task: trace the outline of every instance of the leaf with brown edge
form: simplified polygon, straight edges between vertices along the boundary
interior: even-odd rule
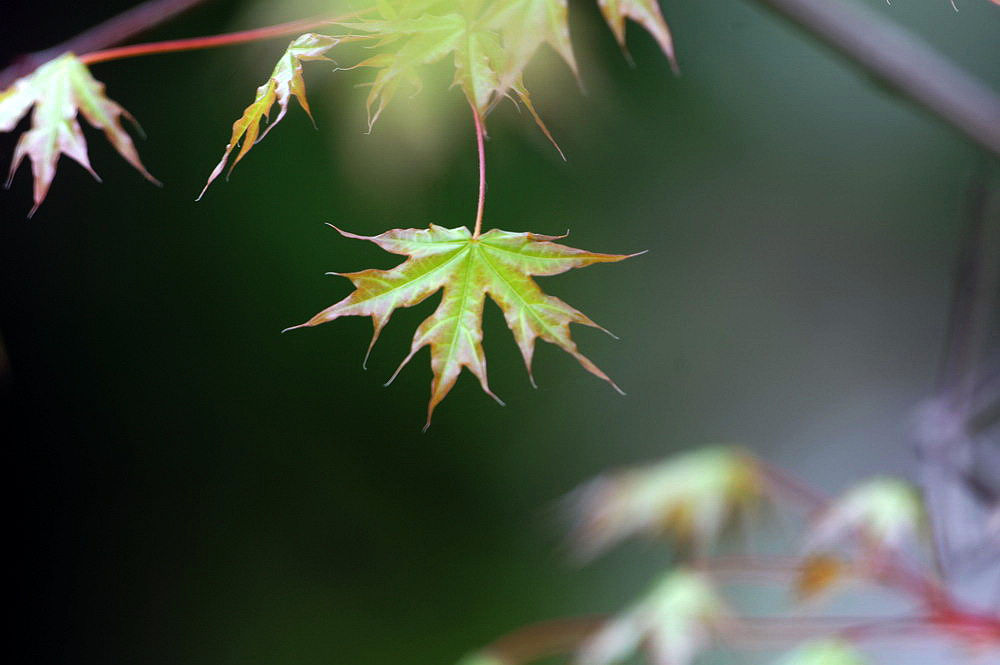
[[[311,118],[302,71],[302,61],[329,60],[324,54],[338,44],[351,39],[351,37],[335,37],[307,32],[292,41],[277,63],[268,81],[257,88],[255,99],[244,111],[242,116],[234,122],[230,140],[220,161],[210,175],[198,199],[203,196],[212,182],[222,173],[233,151],[242,139],[242,144],[230,167],[230,172],[258,141],[283,119],[292,96],[297,99],[300,105]],[[278,115],[261,134],[260,125],[264,119],[270,120],[270,113],[275,102],[280,106]]]
[[[391,381],[421,347],[430,346],[433,377],[426,429],[434,411],[454,385],[464,366],[478,379],[483,390],[502,404],[488,386],[485,355],[482,346],[482,314],[486,293],[500,306],[530,374],[535,341],[539,338],[556,345],[571,355],[587,370],[621,391],[613,381],[578,349],[570,334],[569,325],[575,323],[603,329],[582,313],[557,298],[544,294],[531,277],[553,275],[596,263],[615,262],[634,256],[592,253],[553,242],[561,237],[491,230],[475,238],[466,227],[448,229],[433,224],[427,229],[395,229],[376,236],[361,236],[341,231],[342,236],[371,241],[389,252],[409,257],[405,262],[389,270],[372,269],[341,274],[351,280],[356,290],[296,328],[318,325],[348,315],[373,317],[374,333],[368,348],[369,353],[396,308],[416,305],[443,288],[444,294],[436,311],[418,326],[409,353],[392,376]]]
[[[153,183],[160,184],[144,167],[132,140],[120,124],[122,116],[134,121],[127,111],[106,96],[104,85],[92,77],[87,67],[73,53],[67,53],[41,66],[31,74],[18,80],[0,94],[0,132],[10,132],[33,106],[31,128],[21,136],[16,146],[6,185],[10,186],[14,173],[26,156],[32,164],[34,204],[28,216],[32,216],[44,200],[54,178],[59,157],[64,154],[78,162],[99,180],[90,164],[87,147],[77,116],[81,113],[92,126],[102,130],[120,155]]]

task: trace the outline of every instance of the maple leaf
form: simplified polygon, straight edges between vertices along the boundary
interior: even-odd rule
[[[302,74],[302,61],[329,60],[324,54],[342,41],[350,41],[351,37],[334,37],[307,32],[292,41],[275,66],[270,78],[257,89],[254,101],[245,109],[242,116],[233,123],[231,138],[220,161],[213,170],[198,198],[202,197],[209,186],[223,171],[233,151],[242,139],[242,145],[230,167],[230,172],[258,141],[264,138],[270,130],[282,120],[286,114],[292,95],[296,98],[303,109],[312,118],[311,112],[306,95],[305,84]],[[260,133],[260,122],[266,118],[270,121],[270,113],[275,102],[280,106],[278,116]]]
[[[379,53],[356,65],[378,69],[367,100],[370,127],[375,123],[403,82],[420,88],[419,68],[454,54],[455,76],[453,80],[483,117],[511,91],[525,104],[544,133],[551,137],[532,105],[522,79],[524,70],[542,43],[549,43],[560,55],[576,76],[578,71],[571,44],[566,0],[499,0],[486,4],[478,0],[406,0],[396,6],[384,1],[378,5],[382,19],[365,19],[340,23],[344,27],[365,33],[377,39],[376,48],[394,45],[395,51]],[[619,43],[625,45],[625,18],[637,21],[651,33],[676,69],[672,39],[656,0],[598,0],[606,20]]]
[[[420,89],[419,67],[435,63],[453,53],[455,72],[453,83],[459,86],[481,114],[486,112],[500,86],[500,74],[507,59],[496,32],[482,28],[480,23],[456,11],[443,14],[422,13],[412,18],[409,14],[384,20],[366,20],[343,24],[347,27],[365,32],[379,39],[379,45],[403,42],[395,52],[380,53],[360,63],[356,67],[371,67],[379,69],[367,99],[370,127],[375,123],[403,82]]]
[[[808,551],[827,548],[840,541],[849,541],[856,536],[860,536],[865,546],[876,551],[887,550],[899,550],[908,541],[917,541],[927,533],[928,520],[919,489],[906,482],[892,477],[876,477],[853,487],[835,500],[816,522],[806,540],[805,547]]]
[[[81,112],[91,125],[103,130],[114,148],[146,178],[156,184],[160,183],[143,167],[133,142],[119,122],[122,116],[135,121],[120,105],[106,97],[104,85],[92,77],[87,67],[73,53],[67,53],[39,67],[31,74],[16,81],[0,94],[0,132],[10,132],[33,105],[31,128],[20,137],[15,149],[6,186],[10,185],[14,174],[24,158],[28,157],[32,165],[34,205],[29,213],[31,217],[44,200],[55,175],[60,154],[66,154],[87,169],[96,179],[100,180],[90,164],[86,142],[76,116]]]
[[[427,229],[394,229],[375,236],[360,236],[336,229],[345,237],[371,241],[389,252],[410,257],[405,262],[389,270],[370,269],[341,275],[351,280],[357,290],[296,328],[313,326],[350,315],[373,317],[374,331],[368,354],[396,308],[416,305],[443,288],[444,294],[436,311],[418,326],[409,353],[388,382],[392,381],[418,350],[430,345],[433,376],[426,428],[436,407],[454,385],[464,365],[478,378],[484,392],[500,402],[488,386],[481,322],[486,293],[500,306],[522,355],[530,376],[535,339],[539,338],[556,345],[575,357],[586,370],[610,383],[617,391],[622,392],[603,371],[579,351],[570,334],[569,323],[581,324],[605,330],[583,314],[557,298],[544,294],[531,277],[552,275],[596,263],[620,261],[634,255],[599,254],[554,243],[559,237],[491,230],[475,238],[466,227],[448,229],[433,224]]]
[[[670,533],[680,541],[694,545],[696,555],[704,555],[726,527],[739,518],[749,516],[763,498],[763,481],[756,462],[745,451],[720,445],[679,454],[659,463],[600,476],[574,491],[569,497],[576,524],[574,539],[581,554],[590,557],[635,534],[659,535]]]
[[[490,28],[500,30],[508,57],[509,72],[504,75],[511,78],[510,83],[520,75],[541,44],[547,42],[563,58],[574,74],[578,76],[578,68],[573,54],[568,24],[568,9],[566,0],[503,0],[494,3],[486,12],[483,20]]]
[[[708,646],[714,633],[726,622],[729,612],[708,578],[701,573],[681,567],[670,571],[657,582],[649,593],[631,607],[614,618],[581,645],[575,660],[576,665],[611,665],[627,661],[644,644],[653,665],[690,665],[698,654]]]

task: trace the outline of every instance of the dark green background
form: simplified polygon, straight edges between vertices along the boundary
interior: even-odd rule
[[[622,336],[618,343],[589,328],[574,332],[581,347],[630,394],[622,399],[553,346],[538,349],[533,390],[497,307],[487,306],[485,336],[492,386],[508,405],[500,409],[465,375],[421,435],[430,374],[423,351],[388,390],[383,386],[433,302],[396,314],[364,373],[359,365],[372,326],[360,319],[279,335],[349,292],[348,282],[322,273],[393,265],[398,259],[327,229],[325,221],[366,235],[397,227],[471,224],[476,180],[471,122],[457,90],[438,100],[435,120],[412,121],[425,102],[401,95],[372,136],[364,136],[363,74],[310,65],[307,77],[319,132],[298,108],[199,204],[193,201],[225,144],[231,124],[268,73],[286,40],[208,52],[158,56],[95,66],[94,73],[147,130],[139,151],[164,188],[150,187],[88,127],[92,159],[104,185],[65,159],[44,207],[31,221],[27,167],[0,198],[0,325],[11,365],[4,379],[7,515],[19,564],[11,568],[16,613],[36,662],[440,664],[534,619],[617,609],[640,590],[666,556],[652,548],[628,547],[583,570],[569,564],[557,498],[602,470],[706,443],[739,442],[832,491],[864,473],[911,470],[906,424],[912,406],[930,391],[944,334],[952,267],[966,221],[963,208],[968,183],[987,160],[953,130],[881,91],[821,47],[748,2],[665,1],[683,73],[675,78],[649,35],[630,27],[630,69],[592,3],[572,2],[572,27],[586,94],[548,50],[527,73],[535,101],[570,159],[563,164],[525,116],[504,105],[490,118],[488,226],[553,234],[571,229],[571,244],[601,252],[651,251],[638,259],[544,280],[543,286]],[[1000,77],[1000,9],[985,1],[884,3],[867,0],[872,9],[913,29],[961,65],[994,85]],[[48,46],[131,4],[40,2],[0,9],[1,45],[7,54]],[[152,40],[256,26],[262,17],[244,3],[218,0],[146,35]],[[297,17],[294,8],[266,9],[272,20]],[[11,155],[15,139],[4,135],[1,155]],[[423,93],[450,79],[443,69]]]

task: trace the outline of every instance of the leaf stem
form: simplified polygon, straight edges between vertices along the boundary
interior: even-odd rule
[[[262,40],[305,31],[357,16],[363,11],[344,16],[303,19],[264,27],[224,34],[131,45],[91,52],[80,56],[80,60],[88,65],[96,63],[132,57],[164,53],[211,48]]]
[[[473,239],[479,238],[481,232],[484,209],[486,186],[486,173],[484,139],[484,128],[482,119],[480,114],[474,103],[470,100],[470,106],[472,110],[475,124],[478,154],[479,174],[479,190],[476,217],[473,235]]]

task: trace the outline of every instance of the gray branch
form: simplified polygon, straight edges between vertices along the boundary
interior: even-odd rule
[[[1000,97],[988,87],[937,53],[917,37],[873,12],[852,2],[840,0],[756,0],[761,4],[773,10],[843,55],[868,74],[942,118],[977,143],[996,155],[1000,155]]]

